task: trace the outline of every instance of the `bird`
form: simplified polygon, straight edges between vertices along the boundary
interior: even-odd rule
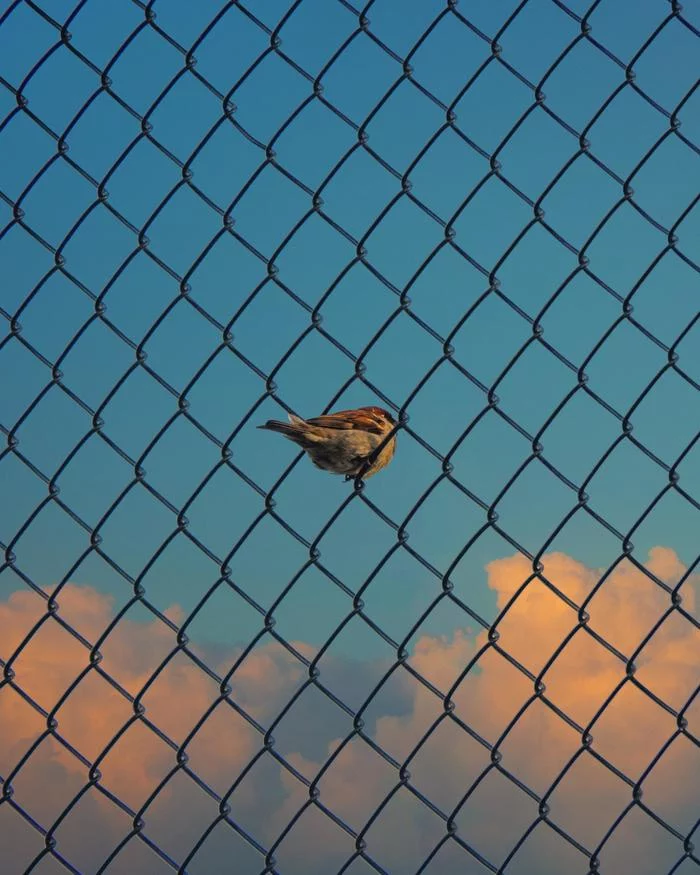
[[[355,409],[338,411],[307,419],[288,413],[289,422],[270,420],[257,427],[279,433],[300,446],[318,468],[335,474],[344,475],[346,482],[360,475],[361,479],[366,480],[388,465],[393,458],[396,446],[396,434],[384,441],[398,423],[387,410],[376,406],[367,406]]]

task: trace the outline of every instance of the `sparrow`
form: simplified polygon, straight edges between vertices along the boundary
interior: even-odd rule
[[[371,477],[388,464],[394,455],[396,444],[396,435],[392,436],[374,456],[374,452],[396,425],[395,419],[384,409],[376,406],[369,406],[356,409],[339,411],[306,420],[288,413],[289,422],[271,420],[257,427],[280,433],[300,446],[316,466],[332,473],[345,475],[346,482],[360,475],[363,480]]]

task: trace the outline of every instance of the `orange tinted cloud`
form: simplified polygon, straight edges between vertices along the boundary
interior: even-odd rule
[[[539,578],[527,582],[532,569],[524,558],[516,556],[491,562],[486,570],[500,610],[511,604],[498,626],[497,646],[489,646],[486,632],[473,637],[460,630],[447,637],[420,636],[407,660],[413,669],[443,693],[439,698],[400,666],[394,676],[406,705],[402,710],[383,708],[381,690],[365,732],[380,751],[348,729],[326,747],[332,763],[318,779],[319,801],[358,833],[381,804],[385,806],[366,832],[367,853],[390,873],[414,871],[446,835],[444,821],[417,797],[421,794],[454,819],[460,838],[495,865],[500,865],[539,815],[537,803],[504,774],[508,773],[541,797],[565,769],[565,773],[548,799],[550,820],[591,851],[632,800],[631,788],[597,757],[637,782],[664,744],[671,743],[642,783],[642,802],[680,832],[689,830],[699,800],[700,764],[696,746],[678,727],[671,709],[682,709],[698,684],[700,637],[694,624],[672,605],[668,592],[625,559],[589,600],[587,628],[579,626],[578,614]],[[171,630],[159,620],[136,622],[125,616],[101,646],[101,668],[133,696],[141,694],[146,717],[180,746],[209,707],[219,702],[187,747],[189,769],[223,795],[250,762],[256,762],[231,800],[233,818],[261,842],[271,844],[310,799],[305,786],[262,748],[262,735],[219,695],[218,685],[180,651]],[[101,783],[136,810],[176,764],[174,751],[137,718],[129,702],[95,671],[90,669],[56,713],[59,734],[92,761],[125,725],[129,726],[100,764]],[[48,712],[89,664],[89,651],[50,616],[38,628],[15,661],[16,683]],[[275,642],[255,647],[233,675],[231,699],[267,728],[308,677],[305,666]],[[14,780],[16,802],[48,826],[88,779],[84,764],[49,736],[40,745]],[[147,835],[181,861],[219,809],[182,771],[165,788],[145,815]],[[633,806],[600,853],[602,869],[620,873],[668,871],[683,847],[638,806]],[[312,805],[275,851],[281,872],[328,875],[354,852],[354,840]],[[130,821],[99,794],[90,790],[91,812],[78,808],[58,834],[59,845],[85,855],[83,869],[94,868],[130,828]],[[9,686],[0,689],[0,773],[5,776],[46,730],[46,721]],[[587,871],[585,858],[545,823],[539,823],[513,859],[513,870],[524,875]],[[59,616],[94,643],[115,616],[112,600],[89,587],[69,585],[59,594]],[[45,614],[45,603],[32,592],[17,592],[0,605],[0,655],[6,659]],[[590,596],[602,574],[559,552],[545,556],[543,577],[578,606]],[[660,546],[651,551],[646,568],[657,578],[675,585],[685,571],[674,552]],[[449,838],[427,870],[435,875],[457,871],[470,858],[475,873],[480,866]],[[286,760],[310,781],[318,777],[324,762],[296,748],[286,739]],[[105,835],[88,850],[71,841],[70,824],[78,836],[88,818]],[[14,851],[24,866],[43,847],[38,835],[22,844],[16,829]],[[591,750],[582,750],[581,733],[556,714],[557,708],[582,728],[593,720]],[[408,758],[409,783],[397,791],[398,774],[379,751],[402,763]],[[635,659],[635,681],[625,678],[625,663],[654,628],[654,633]],[[681,590],[684,610],[695,609],[694,580],[686,580]],[[536,698],[533,683],[508,657],[543,679],[544,697]],[[20,819],[0,805],[0,830]],[[698,709],[687,711],[688,732],[697,734]],[[224,675],[239,654],[233,652],[214,669]],[[317,711],[305,715],[310,733],[324,717]],[[207,872],[218,862],[204,850],[198,856]],[[154,871],[152,862],[133,862],[128,871]],[[498,743],[499,767],[493,767],[489,746]],[[623,661],[595,638],[600,635],[624,656]],[[315,649],[295,641],[295,648],[310,658]],[[475,667],[458,683],[466,666],[479,654]],[[569,643],[544,670],[567,635]],[[177,623],[181,618],[175,606],[168,615]],[[616,695],[601,714],[601,707],[614,690]],[[442,701],[450,690],[450,714]]]
[[[400,762],[410,755],[411,785],[447,813],[451,815],[471,786],[484,775],[455,817],[459,835],[476,851],[496,865],[501,865],[523,834],[539,818],[538,804],[503,774],[505,770],[540,796],[564,773],[548,800],[551,821],[593,852],[617,818],[632,802],[632,788],[613,772],[615,768],[636,783],[665,744],[671,744],[642,783],[642,801],[682,834],[690,830],[700,802],[700,759],[697,746],[678,730],[677,720],[653,698],[678,711],[692,696],[699,682],[700,636],[694,623],[672,607],[671,596],[627,559],[616,567],[590,601],[588,629],[579,627],[578,613],[539,579],[528,582],[532,567],[524,557],[516,556],[488,564],[488,585],[495,591],[499,609],[511,606],[498,626],[498,647],[489,647],[486,631],[471,639],[459,630],[450,637],[419,637],[408,663],[446,696],[471,660],[485,647],[475,666],[451,694],[455,715],[501,754],[499,769],[491,767],[490,752],[445,713],[442,701],[413,681],[413,707],[408,715],[378,718],[371,739]],[[365,743],[355,738],[320,779],[321,798],[359,832],[396,783],[387,780],[388,765]],[[667,871],[683,855],[683,846],[640,807],[634,805],[600,852],[603,870],[630,873]],[[401,816],[412,806],[393,797],[368,834],[368,850],[392,872],[427,856],[436,845],[434,817],[419,805],[408,828]],[[556,875],[563,871],[588,871],[586,857],[542,822],[518,851],[514,871]],[[544,577],[574,603],[582,605],[602,575],[561,553],[544,558]],[[571,639],[543,675],[546,699],[584,729],[593,719],[591,751],[583,750],[581,734],[534,694],[534,683],[501,653],[500,649],[537,676],[569,634]],[[652,549],[646,568],[655,576],[673,586],[686,571],[673,551],[659,547]],[[648,693],[625,677],[625,663],[595,639],[600,635],[629,659],[656,626],[656,631],[636,657],[635,677]],[[691,615],[695,607],[694,579],[682,585],[683,606]],[[687,712],[688,732],[698,734],[698,710]],[[299,758],[294,763],[307,775],[313,776],[313,766]],[[600,709],[615,690],[616,694],[601,714]],[[331,755],[342,742],[329,745]],[[455,871],[452,860],[443,871]]]
[[[135,715],[133,705],[98,672],[89,669],[89,650],[64,628],[55,617],[47,615],[45,601],[32,592],[15,592],[0,607],[0,655],[6,661],[33,628],[34,632],[13,661],[14,683],[42,709],[51,713],[71,686],[79,681],[55,713],[58,734],[92,763],[107,750],[99,765],[102,786],[137,811],[176,763],[176,752]],[[137,622],[124,616],[99,648],[103,658],[98,666],[132,696],[140,696],[145,719],[156,726],[176,745],[183,744],[202,716],[220,697],[219,685],[182,653],[177,653],[174,633],[156,617],[150,622]],[[10,684],[0,688],[0,720],[3,742],[0,746],[0,773],[4,778],[39,740],[39,746],[13,780],[14,801],[47,828],[88,780],[88,770],[82,761],[63,745],[46,734],[46,720]],[[226,702],[219,702],[186,749],[192,769],[216,791],[223,795],[261,746],[261,735]],[[253,719],[270,719],[268,711],[279,706],[280,695],[298,682],[301,664],[289,658],[281,645],[269,644],[254,651],[242,663],[233,685],[237,701]],[[115,616],[112,599],[87,586],[69,585],[60,591],[58,616],[93,643],[100,637]],[[120,823],[122,815],[101,794],[90,793],[104,824]],[[174,781],[161,791],[158,804],[187,805]],[[19,818],[6,807],[1,811],[9,830],[16,829]],[[64,793],[45,793],[45,783],[66,786]],[[105,842],[117,843],[114,830],[106,829]],[[37,854],[44,842],[30,832]],[[94,852],[106,856],[111,849],[106,843]],[[213,666],[224,674],[237,654],[224,666]],[[169,609],[169,618],[178,620],[178,608]],[[151,816],[150,823],[158,832],[159,824]],[[188,792],[200,793],[193,783]],[[128,820],[120,826],[128,832]]]

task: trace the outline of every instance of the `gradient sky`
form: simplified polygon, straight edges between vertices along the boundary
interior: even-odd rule
[[[156,2],[151,24],[136,2],[0,2],[0,372],[2,376],[0,467],[0,543],[14,558],[0,569],[0,600],[33,584],[50,589],[69,580],[113,597],[117,610],[131,599],[136,579],[153,609],[180,605],[190,639],[201,648],[241,647],[262,631],[264,614],[299,576],[273,613],[279,636],[320,647],[353,609],[352,597],[378,568],[363,595],[365,614],[397,644],[491,622],[499,612],[484,566],[517,552],[561,551],[594,568],[606,568],[621,556],[621,538],[632,532],[633,558],[643,563],[654,544],[672,548],[687,567],[697,560],[700,443],[688,450],[700,427],[699,278],[700,14],[692,3],[677,18],[664,0],[526,1],[505,0],[469,0],[450,10],[438,1],[375,0],[362,33],[357,10],[337,0]],[[379,402],[409,415],[392,466],[365,486],[367,499],[409,534],[407,544],[346,484],[296,459],[294,446],[254,426],[291,408],[300,415]],[[331,644],[335,656],[390,659],[397,651],[357,618]],[[414,631],[414,626],[440,594],[447,571],[456,595],[476,617],[443,599]],[[591,513],[580,508],[557,533],[584,484]],[[153,614],[137,603],[128,618],[151,622]],[[275,515],[265,514],[265,494],[274,487]],[[441,476],[449,452],[454,482]],[[495,504],[497,527],[488,526],[487,508]],[[534,438],[542,445],[541,460],[531,458]],[[234,587],[220,582],[222,562]],[[308,544],[321,551],[315,568]]]

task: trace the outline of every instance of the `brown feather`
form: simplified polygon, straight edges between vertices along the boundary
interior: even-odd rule
[[[309,424],[325,428],[342,429],[357,429],[380,435],[384,433],[376,418],[362,409],[358,410],[347,410],[335,412],[331,415],[323,415],[306,420]]]

